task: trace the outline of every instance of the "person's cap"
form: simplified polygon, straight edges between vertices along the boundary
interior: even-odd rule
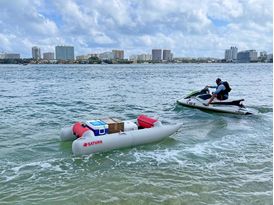
[[[222,79],[218,78],[216,79],[216,83],[221,82],[221,80]]]

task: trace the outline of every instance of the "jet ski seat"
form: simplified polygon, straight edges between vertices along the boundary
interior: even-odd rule
[[[211,94],[202,94],[198,96],[200,98],[204,100],[206,100],[210,98],[211,98]]]

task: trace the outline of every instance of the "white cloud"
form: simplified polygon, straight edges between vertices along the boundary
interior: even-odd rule
[[[10,36],[6,35],[0,33],[0,45],[2,45],[2,49],[5,48],[8,50],[10,50]],[[1,53],[1,48],[0,51]],[[3,49],[2,51],[4,51]]]
[[[110,0],[106,1],[100,0],[55,0],[18,0],[14,1],[0,0],[0,25],[2,29],[0,35],[0,50],[11,50],[21,52],[26,57],[30,56],[32,45],[40,46],[44,50],[54,49],[54,45],[66,44],[75,46],[76,55],[84,54],[83,52],[110,50],[115,48],[124,49],[127,56],[138,52],[149,52],[153,48],[170,48],[176,56],[206,56],[223,57],[224,49],[234,45],[241,49],[257,49],[272,52],[272,37],[273,33],[272,10],[272,0],[251,0],[247,1],[237,0],[207,0],[203,1],[197,0],[188,1],[184,0],[164,0],[152,1],[142,0],[138,1],[124,0]]]
[[[15,1],[0,1],[0,18],[3,25],[4,23],[4,28],[9,32],[13,33],[17,35],[23,34],[27,34],[28,32],[32,32],[32,34],[37,35],[56,35],[57,31],[56,23],[46,18],[41,14],[40,14],[35,6],[40,5],[39,3],[34,3],[39,1],[33,1],[25,0],[27,1],[19,0]],[[14,28],[18,28],[15,31]]]
[[[243,14],[243,6],[240,2],[239,0],[214,0],[209,2],[208,3],[208,8],[207,8],[209,15],[210,16],[214,18],[219,19],[229,20],[229,19],[241,17]]]

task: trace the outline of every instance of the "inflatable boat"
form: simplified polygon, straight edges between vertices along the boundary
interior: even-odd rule
[[[140,115],[137,119],[133,120],[122,121],[112,118],[103,119],[97,120],[92,120],[84,122],[76,122],[73,126],[62,129],[60,137],[62,141],[73,141],[72,146],[72,151],[74,155],[79,156],[84,155],[88,155],[94,153],[104,152],[116,149],[124,148],[153,143],[160,141],[169,136],[173,134],[180,128],[182,124],[167,125],[163,125],[160,121],[156,119],[150,118],[144,115]]]
[[[252,114],[243,104],[244,99],[239,99],[229,100],[231,99],[226,100],[222,100],[214,99],[212,103],[208,105],[207,104],[211,96],[210,92],[208,88],[205,88],[199,91],[195,91],[191,93],[185,97],[181,99],[177,100],[177,103],[184,106],[188,107],[197,108],[201,110],[211,111],[216,112],[226,113],[242,115],[247,115]]]

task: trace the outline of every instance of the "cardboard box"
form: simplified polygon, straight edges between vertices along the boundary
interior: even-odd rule
[[[124,131],[124,122],[118,119],[114,118],[103,118],[105,119],[100,119],[108,125],[108,132],[109,134],[116,133],[121,132],[119,131]]]

